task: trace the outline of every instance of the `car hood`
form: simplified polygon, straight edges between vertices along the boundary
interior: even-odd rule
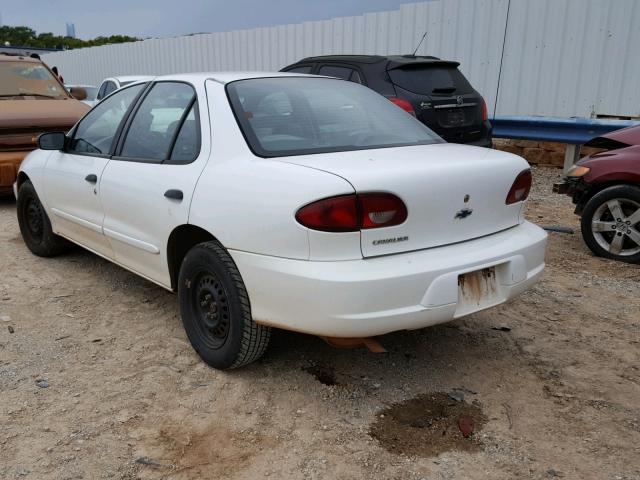
[[[90,108],[86,105],[74,99],[66,99],[46,100],[39,99],[31,100],[27,99],[5,100],[0,100],[0,129],[5,130],[40,128],[52,129],[57,128],[68,129],[76,123]]]
[[[609,150],[634,145],[640,145],[640,125],[621,129],[593,138],[584,145],[588,147],[603,148]]]

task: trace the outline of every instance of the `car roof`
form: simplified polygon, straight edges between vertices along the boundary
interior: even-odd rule
[[[111,80],[115,80],[119,82],[119,83],[126,82],[132,82],[150,80],[154,78],[154,76],[142,75],[130,75],[126,76],[117,76],[105,78],[103,81]]]
[[[191,82],[204,81],[210,79],[224,84],[239,80],[263,78],[292,77],[307,77],[317,79],[319,75],[312,75],[295,73],[279,72],[258,72],[236,71],[231,71],[227,72],[200,72],[185,74],[178,74],[166,75],[150,78],[155,81],[178,80]]]
[[[397,55],[390,55],[386,56],[376,55],[328,55],[322,56],[307,57],[300,60],[295,64],[317,62],[344,62],[349,63],[372,64],[387,61],[389,69],[397,68],[401,68],[408,65],[419,64],[441,64],[454,66],[458,66],[459,62],[444,60],[434,56]]]
[[[42,61],[38,59],[30,57],[19,55],[11,54],[0,52],[0,61],[22,61],[30,63],[42,63]]]

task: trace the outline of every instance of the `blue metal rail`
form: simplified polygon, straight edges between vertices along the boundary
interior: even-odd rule
[[[578,118],[532,117],[507,116],[492,118],[493,137],[541,141],[547,141],[558,142],[575,145],[581,145],[586,143],[591,139],[618,129],[640,125],[640,121],[622,120],[610,120]]]

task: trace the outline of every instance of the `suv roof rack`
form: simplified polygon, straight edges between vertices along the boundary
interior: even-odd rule
[[[324,61],[348,62],[355,63],[371,64],[383,61],[387,61],[396,66],[403,64],[437,62],[442,62],[459,65],[459,63],[440,59],[439,57],[433,56],[426,56],[406,54],[402,55],[367,55],[346,54],[342,55],[328,55],[307,57],[300,60],[297,63]]]

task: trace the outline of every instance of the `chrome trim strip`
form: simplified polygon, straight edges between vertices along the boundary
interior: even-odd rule
[[[469,107],[473,106],[477,106],[478,104],[477,102],[473,102],[471,103],[457,104],[453,104],[437,105],[433,107],[434,109],[455,108]]]

